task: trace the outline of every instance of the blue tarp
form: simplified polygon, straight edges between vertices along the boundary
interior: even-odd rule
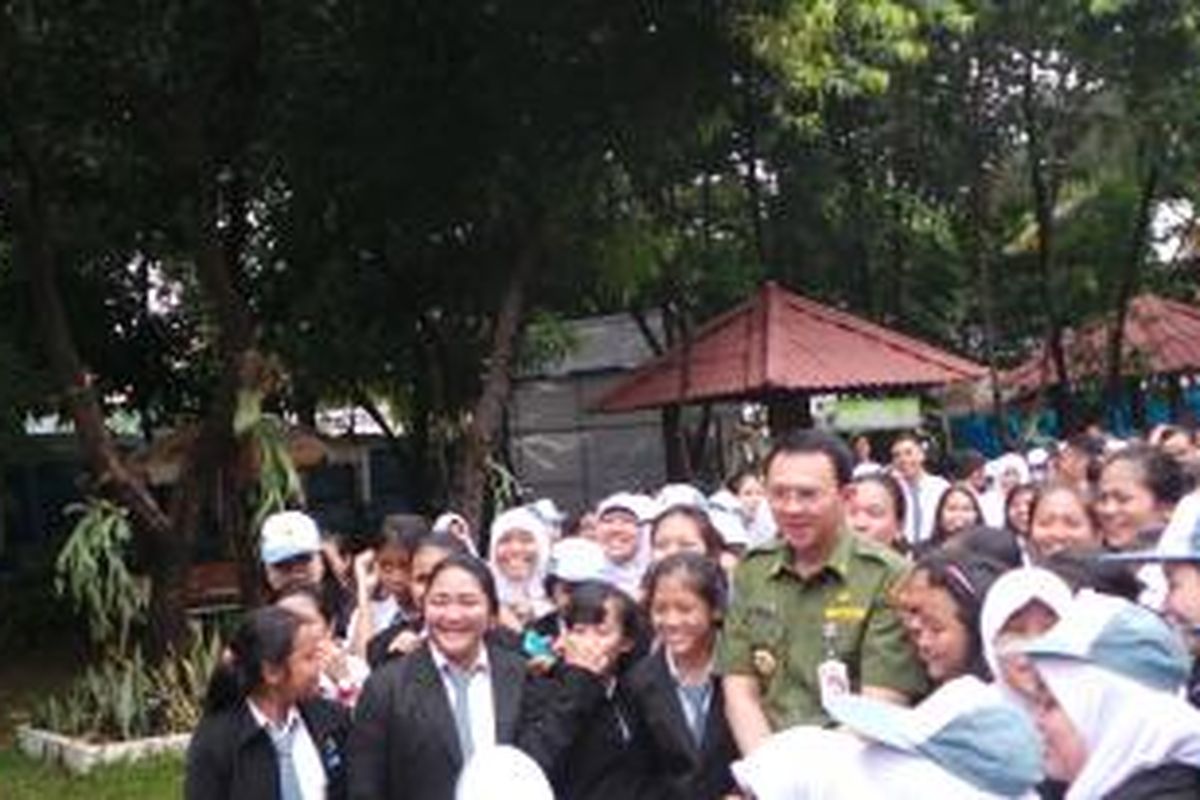
[[[951,431],[956,449],[973,448],[992,459],[1004,451],[995,415],[975,413],[950,419]],[[1127,402],[1119,408],[1109,409],[1105,425],[1106,429],[1123,438],[1141,432],[1133,429],[1131,405]],[[1179,421],[1171,418],[1169,405],[1165,397],[1149,393],[1146,398],[1146,421],[1148,426]],[[1060,434],[1057,417],[1053,410],[1045,409],[1038,414],[1036,430],[1039,438],[1058,438]],[[1006,415],[1011,439],[1016,442],[1029,427],[1030,419],[1028,414],[1011,408]],[[1183,403],[1194,418],[1200,418],[1200,384],[1183,389]]]

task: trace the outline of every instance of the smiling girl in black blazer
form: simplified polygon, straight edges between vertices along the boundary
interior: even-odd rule
[[[215,670],[207,690],[205,712],[189,745],[184,795],[189,800],[338,800],[345,797],[344,745],[349,728],[349,714],[342,706],[318,697],[323,629],[287,610],[271,606],[253,611],[239,628],[221,665]]]
[[[653,769],[666,799],[713,800],[733,793],[736,787],[729,766],[738,753],[724,714],[720,682],[712,672],[713,650],[728,596],[723,572],[716,562],[696,553],[685,552],[669,556],[652,567],[645,580],[645,602],[658,644],[655,650],[630,671],[626,683],[639,715],[643,719],[653,745]]]
[[[494,583],[486,564],[470,554],[448,554],[433,570],[422,599],[426,638],[413,652],[379,666],[369,679],[357,704],[349,748],[349,796],[355,800],[450,800],[463,765],[473,753],[494,744],[511,744],[516,741],[526,677],[525,660],[517,651],[493,644],[486,634],[494,624],[498,608]]]

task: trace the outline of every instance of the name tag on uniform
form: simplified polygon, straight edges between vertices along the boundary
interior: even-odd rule
[[[841,592],[835,598],[832,604],[826,606],[823,614],[825,623],[861,623],[867,615],[867,608],[855,603],[853,597],[847,592]]]

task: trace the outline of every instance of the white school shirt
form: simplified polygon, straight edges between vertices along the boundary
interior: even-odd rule
[[[904,536],[911,545],[928,540],[932,534],[938,505],[942,496],[950,487],[949,482],[939,476],[923,472],[915,487],[905,480],[896,476],[904,491],[907,505],[904,523]],[[916,529],[916,516],[913,510],[918,499],[920,503],[920,528]]]
[[[482,748],[496,745],[496,727],[492,680],[486,646],[481,645],[478,658],[469,671],[468,698],[473,750],[478,753]],[[449,674],[450,662],[437,646],[430,642],[430,651],[452,710],[456,707],[455,690]]]
[[[293,726],[297,726],[292,745],[292,759],[298,775],[303,800],[323,800],[326,796],[327,777],[319,753],[303,719],[294,706],[289,710],[283,724],[276,724],[260,711],[253,701],[247,698],[246,703],[253,718],[260,727],[264,728],[272,740]]]

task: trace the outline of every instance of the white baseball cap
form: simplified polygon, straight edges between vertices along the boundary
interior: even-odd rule
[[[317,525],[311,517],[301,511],[283,511],[270,515],[263,523],[261,529],[260,551],[263,564],[273,565],[302,556],[311,555],[318,552],[320,548],[320,533]]]
[[[594,541],[580,537],[571,537],[557,542],[552,546],[548,567],[548,574],[564,582],[575,583],[587,580],[604,580],[607,561],[602,547]]]

